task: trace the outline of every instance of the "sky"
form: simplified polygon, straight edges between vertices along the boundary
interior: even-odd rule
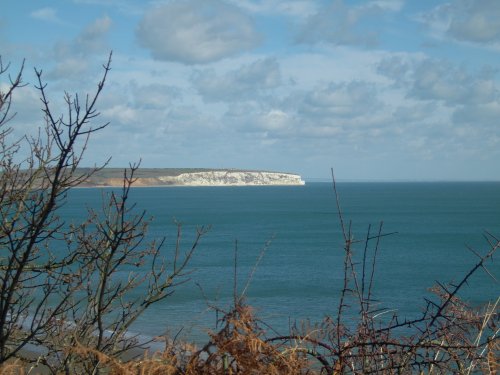
[[[15,93],[13,109],[18,113],[11,123],[15,135],[35,134],[44,122],[33,67],[41,68],[54,114],[65,113],[64,92],[84,94],[94,92],[109,54],[112,50],[112,68],[97,107],[102,115],[93,121],[95,126],[110,121],[109,126],[92,135],[83,166],[100,165],[111,156],[110,167],[123,167],[140,160],[143,167],[229,168],[293,172],[307,179],[328,179],[332,167],[338,180],[500,180],[500,0],[335,0],[331,1],[309,0],[4,0],[0,20],[0,55],[13,74],[25,58],[24,87]],[[0,90],[6,86],[7,74],[0,77]]]

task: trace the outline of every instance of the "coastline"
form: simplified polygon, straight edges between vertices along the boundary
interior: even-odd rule
[[[140,170],[140,168],[134,178],[133,187],[181,187],[185,186],[194,187],[199,187],[208,186],[212,187],[225,186],[304,186],[305,182],[300,175],[296,174],[280,172],[221,170],[205,170],[201,171],[197,170],[192,171],[180,170],[177,172],[171,170],[167,171],[163,169],[156,169]],[[117,177],[114,169],[107,170],[103,169],[93,174],[84,182],[80,184],[80,187],[110,187],[114,188],[123,186],[123,177]]]
[[[210,187],[232,187],[236,188],[245,187],[275,187],[294,186],[298,187],[305,186],[307,183],[301,184],[167,184],[159,184],[143,185],[145,184],[138,185],[134,183],[130,188],[172,188],[193,187],[197,188]],[[122,188],[124,184],[109,185],[93,184],[95,185],[76,186],[72,188],[77,189],[81,189],[104,188]]]

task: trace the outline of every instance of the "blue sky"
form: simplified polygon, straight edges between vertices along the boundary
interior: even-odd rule
[[[93,91],[108,53],[113,50],[112,70],[99,105],[101,116],[96,124],[110,120],[111,124],[92,138],[84,161],[85,165],[99,164],[112,157],[110,166],[123,167],[142,159],[143,167],[193,167],[258,169],[296,172],[307,178],[328,178],[331,166],[340,180],[500,180],[500,75],[500,0],[456,0],[448,1],[416,0],[328,1],[298,0],[171,0],[167,1],[97,0],[5,0],[0,19],[0,55],[15,69],[26,58],[25,80],[29,85],[19,90],[14,98],[17,115],[11,124],[17,135],[34,132],[44,123],[34,84],[33,67],[42,68],[55,113],[63,112],[62,99],[64,91],[84,93]],[[5,86],[6,75],[0,78],[0,89]]]

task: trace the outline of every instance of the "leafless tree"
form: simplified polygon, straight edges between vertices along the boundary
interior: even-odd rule
[[[9,123],[13,116],[10,112],[14,92],[21,88],[24,64],[13,77],[9,77],[7,90],[0,94],[0,215],[0,363],[23,355],[29,345],[34,344],[41,349],[37,360],[53,372],[98,373],[100,365],[97,356],[75,357],[67,348],[77,344],[102,353],[116,356],[142,344],[128,332],[129,327],[148,307],[170,295],[175,285],[185,280],[185,269],[205,229],[200,228],[193,244],[185,252],[180,249],[180,227],[176,250],[168,263],[162,250],[163,239],[150,241],[146,236],[149,222],[142,211],[137,212],[135,206],[129,203],[129,195],[138,165],[131,165],[129,170],[124,170],[123,190],[106,195],[101,210],[90,210],[88,218],[79,223],[69,223],[58,215],[59,208],[67,202],[69,189],[79,186],[105,165],[93,168],[78,169],[91,136],[109,124],[94,125],[99,113],[96,106],[111,68],[111,54],[103,67],[103,74],[94,93],[82,99],[78,94],[64,96],[66,106],[65,115],[56,116],[51,104],[41,70],[35,70],[45,124],[36,136],[26,136],[18,140],[11,140],[12,130]],[[9,65],[3,65],[0,59],[0,77],[8,75]],[[143,294],[131,293],[139,287]]]

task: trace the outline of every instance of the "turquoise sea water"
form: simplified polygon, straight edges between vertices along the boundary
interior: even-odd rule
[[[186,338],[203,341],[206,330],[215,328],[215,314],[207,307],[211,304],[225,308],[231,303],[233,293],[235,240],[238,242],[238,287],[243,289],[263,248],[269,243],[247,289],[247,301],[255,307],[259,317],[280,333],[286,333],[291,322],[303,319],[319,321],[326,315],[335,315],[343,277],[343,241],[331,183],[310,183],[305,186],[275,187],[203,187],[135,188],[130,198],[155,219],[149,230],[152,237],[167,236],[165,251],[171,250],[175,243],[176,229],[174,219],[183,224],[183,246],[188,249],[197,226],[210,225],[211,229],[203,238],[190,264],[191,273],[189,282],[178,287],[174,295],[154,306],[138,321],[132,330],[147,335],[157,335],[167,331],[174,334],[182,327]],[[476,260],[475,256],[465,248],[467,244],[483,254],[489,247],[483,236],[484,230],[500,236],[500,182],[470,183],[435,183],[337,183],[346,226],[351,223],[354,239],[365,239],[369,224],[373,235],[378,229],[379,222],[383,221],[383,233],[398,232],[382,239],[376,266],[374,297],[380,301],[380,307],[395,309],[401,317],[415,317],[425,304],[423,298],[431,296],[428,290],[437,280],[442,282],[459,281]],[[69,221],[81,219],[87,206],[97,208],[108,189],[77,189],[70,192],[69,201],[61,212]],[[475,305],[499,296],[499,288],[485,272],[479,271],[461,295]],[[498,261],[487,265],[490,271],[500,279],[500,265]],[[363,254],[363,245],[354,248],[357,259]]]

